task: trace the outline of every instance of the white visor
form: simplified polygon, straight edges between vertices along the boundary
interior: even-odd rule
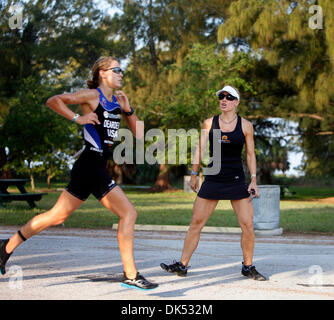
[[[238,93],[233,87],[229,86],[225,86],[224,88],[216,92],[217,97],[222,92],[227,92],[233,96],[234,97],[236,97],[240,102],[240,97]]]

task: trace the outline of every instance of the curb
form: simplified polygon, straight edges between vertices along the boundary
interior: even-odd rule
[[[255,230],[255,235],[264,236],[279,236],[283,234],[283,228],[276,228],[278,229],[262,230]]]
[[[165,231],[184,232],[188,231],[189,226],[162,225],[141,225],[135,224],[135,231]],[[202,230],[202,232],[207,233],[222,233],[241,234],[241,227],[215,227],[205,226]],[[265,230],[254,230],[255,235],[264,236],[277,236],[282,235],[283,231],[282,227],[277,229]],[[112,224],[112,230],[118,230],[118,224]]]

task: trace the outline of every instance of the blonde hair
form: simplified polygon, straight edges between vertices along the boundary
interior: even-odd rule
[[[110,56],[101,56],[101,57],[97,59],[92,68],[92,79],[91,79],[87,81],[87,85],[89,89],[96,89],[99,85],[99,71],[101,70],[105,70],[109,68],[111,63],[114,61],[119,61],[115,58]]]

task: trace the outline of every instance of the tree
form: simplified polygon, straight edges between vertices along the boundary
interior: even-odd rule
[[[142,16],[141,22],[137,20],[136,33],[130,33],[137,36],[137,50],[130,60],[126,89],[132,103],[136,108],[136,112],[144,117],[146,130],[154,127],[165,128],[165,124],[161,123],[161,119],[165,116],[162,105],[165,101],[163,96],[167,95],[171,100],[171,94],[174,83],[168,82],[168,74],[165,69],[177,62],[179,67],[194,43],[208,42],[211,38],[214,42],[214,35],[217,27],[222,20],[221,14],[223,10],[218,5],[218,1],[212,1],[209,7],[205,1],[190,1],[158,0],[144,2],[146,6],[137,1],[124,1],[126,6],[131,4],[136,8],[138,15]],[[169,184],[168,166],[160,165],[160,173],[157,178],[156,185],[159,189],[168,188]],[[131,20],[130,11],[124,10],[124,21]],[[134,39],[130,35],[129,39]]]
[[[0,38],[1,42],[0,53],[2,57],[0,64],[0,150],[2,174],[7,160],[6,147],[9,148],[8,140],[4,138],[15,139],[8,134],[8,130],[12,128],[15,135],[14,121],[13,115],[25,114],[26,110],[22,110],[23,106],[33,112],[42,106],[48,112],[44,106],[46,99],[54,93],[61,93],[83,86],[92,64],[100,55],[109,54],[111,50],[115,56],[125,57],[125,49],[116,39],[112,38],[110,29],[111,23],[110,17],[105,15],[93,2],[78,0],[53,1],[39,0],[22,3],[23,9],[23,22],[22,29],[11,30],[8,23],[8,8],[18,1],[9,1],[5,8],[1,1],[0,32]],[[34,163],[43,157],[44,162],[47,154],[49,159],[57,153],[58,143],[55,137],[50,137],[51,132],[46,134],[52,141],[50,145],[47,141],[39,141],[47,144],[47,150],[35,145],[31,145],[32,140],[27,141],[23,140],[16,142],[23,148],[19,150],[13,143],[9,151],[11,161],[15,161],[14,156],[18,156],[18,163],[23,163],[22,155],[24,154]],[[46,119],[54,124],[58,121],[51,121],[43,112],[34,119],[38,125],[34,129],[39,128],[41,135],[45,126],[41,126],[39,120]],[[62,133],[69,132],[71,124],[67,123],[68,129],[57,125],[53,129],[62,131],[53,133],[62,137]],[[29,86],[26,94],[23,90],[24,86]],[[51,144],[57,145],[53,150]],[[45,100],[41,100],[39,96],[43,96]],[[44,91],[42,95],[38,90]],[[32,104],[27,106],[28,101]],[[15,152],[20,150],[21,154]],[[27,94],[27,99],[23,96]]]
[[[291,137],[285,133],[289,129],[285,123],[280,122],[276,123],[271,120],[258,120],[254,122],[254,132],[255,150],[257,162],[257,173],[259,178],[258,180],[263,184],[271,184],[273,172],[277,170],[284,172],[289,169],[288,152],[292,150],[290,146],[291,141]]]
[[[153,92],[151,105],[147,106],[147,114],[145,118],[149,118],[152,123],[158,123],[159,128],[164,130],[166,138],[168,129],[184,129],[187,131],[191,129],[196,129],[199,133],[204,120],[219,112],[219,107],[215,93],[226,83],[236,86],[245,91],[252,91],[252,84],[247,82],[243,78],[243,71],[250,69],[251,60],[250,56],[244,53],[239,53],[230,58],[225,51],[217,52],[216,45],[209,45],[195,44],[181,64],[177,62],[174,64],[165,68],[164,72],[160,73],[158,89],[168,93],[164,95]],[[168,166],[163,164],[160,176],[159,175],[155,187],[161,189],[168,187]],[[188,165],[190,165],[191,151],[189,145],[188,150]],[[240,113],[248,107],[241,102],[240,107]],[[159,112],[152,113],[152,108]]]
[[[261,97],[273,107],[279,102],[272,93],[275,89],[278,93],[282,87],[283,81],[271,81],[270,74],[275,68],[265,63],[266,75],[263,74],[263,62],[250,54],[239,52],[231,54],[226,45],[234,43],[216,45],[216,32],[218,27],[225,19],[227,15],[227,9],[232,1],[225,1],[217,0],[208,2],[202,1],[187,1],[159,0],[142,3],[135,1],[126,1],[121,4],[123,15],[117,16],[117,23],[120,27],[119,35],[124,39],[137,39],[137,46],[131,46],[130,62],[128,66],[125,89],[138,114],[144,118],[146,131],[152,128],[159,128],[165,131],[166,138],[168,128],[200,128],[202,120],[218,112],[215,93],[222,86],[223,82],[233,83],[242,90],[243,99],[239,109],[241,114],[246,117],[263,116],[263,111],[258,100],[253,100],[253,96],[263,88],[269,78],[269,87]],[[156,189],[169,188],[169,167],[162,163],[155,185]],[[152,36],[152,29],[155,46],[152,52]],[[119,23],[129,21],[129,25]],[[261,120],[256,120],[259,128]],[[259,83],[259,87],[251,85]]]
[[[23,173],[28,171],[31,181],[32,189],[34,189],[34,173],[43,170],[48,172],[48,184],[56,170],[64,169],[68,166],[65,165],[66,153],[71,154],[73,149],[74,137],[78,136],[77,127],[73,124],[69,125],[67,121],[56,115],[44,105],[52,89],[44,84],[44,85],[39,84],[41,79],[36,79],[29,77],[23,81],[16,98],[12,98],[10,111],[4,122],[3,129],[4,134],[3,138],[9,150],[8,161],[7,166],[11,167],[18,173]]]
[[[334,45],[332,40],[334,35],[334,2],[329,0],[309,1],[282,1],[270,0],[266,1],[246,0],[238,0],[231,3],[228,10],[229,17],[218,29],[218,40],[223,43],[228,42],[233,44],[240,49],[248,50],[277,70],[277,79],[285,85],[280,92],[272,92],[271,96],[277,96],[277,108],[273,108],[272,104],[261,104],[262,117],[276,116],[291,120],[297,120],[299,124],[299,131],[301,135],[301,146],[306,156],[305,170],[317,168],[317,172],[334,174],[333,168],[328,166],[327,159],[313,161],[319,154],[323,154],[323,145],[328,146],[326,154],[329,158],[334,159],[334,155],[330,146],[334,141],[334,81]],[[324,21],[323,29],[314,29],[309,27],[309,21],[312,17],[309,11],[311,5],[319,5],[322,9]]]

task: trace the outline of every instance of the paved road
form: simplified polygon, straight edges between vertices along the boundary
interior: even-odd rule
[[[258,282],[247,279],[240,274],[241,261],[240,234],[221,234],[203,233],[199,246],[192,259],[188,277],[182,278],[163,272],[158,265],[162,262],[169,262],[180,257],[185,232],[136,231],[135,252],[137,268],[149,279],[160,284],[157,289],[147,292],[122,288],[119,283],[122,273],[122,268],[115,230],[91,230],[52,228],[30,239],[17,249],[7,264],[7,274],[0,277],[0,300],[141,300],[206,300],[307,299],[334,299],[334,237],[293,235],[271,236],[257,236],[254,262],[259,271],[270,278],[267,282]],[[8,227],[0,227],[0,238],[9,238],[18,228]]]

